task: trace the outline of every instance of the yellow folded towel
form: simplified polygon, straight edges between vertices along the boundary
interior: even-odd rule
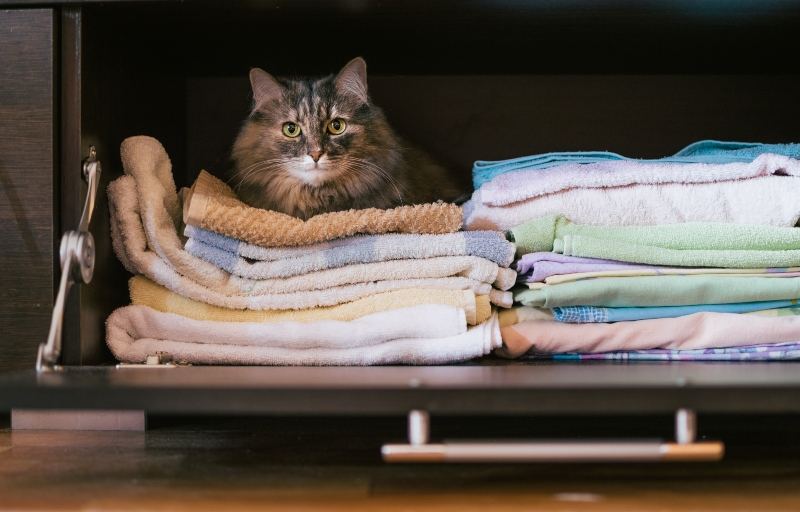
[[[459,206],[443,202],[406,206],[385,210],[373,208],[335,212],[317,215],[305,221],[282,213],[251,207],[240,201],[228,185],[202,170],[185,199],[183,214],[185,224],[199,227],[254,244],[267,247],[306,245],[358,234],[380,234],[396,232],[403,233],[440,234],[458,231],[462,223],[462,211]]]
[[[322,320],[351,320],[376,312],[425,304],[444,304],[463,309],[466,313],[467,322],[472,325],[481,323],[491,317],[491,307],[488,296],[475,294],[468,290],[407,289],[388,292],[370,296],[351,302],[335,306],[314,308],[302,310],[232,310],[195,301],[174,293],[142,276],[135,276],[128,281],[132,304],[147,306],[158,311],[177,314],[190,318],[202,320],[241,322],[268,322],[291,321],[308,322]]]

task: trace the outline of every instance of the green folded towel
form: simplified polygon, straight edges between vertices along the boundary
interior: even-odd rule
[[[618,227],[577,225],[562,216],[549,216],[540,218],[516,227],[511,230],[519,256],[530,252],[553,251],[572,256],[589,257],[647,264],[675,266],[750,268],[800,266],[800,229],[796,228],[716,223],[693,223],[647,226],[628,226]]]
[[[645,276],[589,279],[545,286],[539,289],[529,289],[515,293],[514,299],[527,306],[543,307],[547,308],[578,305],[615,307],[670,306],[732,303],[800,299],[800,278],[786,278],[742,277],[715,275],[670,276]]]

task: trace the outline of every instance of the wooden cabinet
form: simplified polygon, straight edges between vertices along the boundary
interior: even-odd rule
[[[57,22],[53,9],[32,9],[28,10],[0,10],[0,369],[29,368],[35,356],[37,345],[46,337],[53,300],[54,272],[58,265],[54,244],[59,228],[55,214],[58,204],[55,163],[58,147],[56,138],[57,108],[56,42]]]
[[[0,1],[0,68],[0,166],[3,251],[0,278],[0,362],[5,366],[33,368],[36,344],[45,338],[58,264],[54,241],[79,220],[83,190],[79,163],[89,145],[95,145],[104,168],[102,187],[120,174],[119,143],[128,135],[149,134],[159,139],[170,153],[178,186],[190,184],[199,169],[221,171],[230,144],[249,106],[247,69],[257,65],[277,74],[316,74],[334,71],[355,55],[364,55],[369,66],[371,92],[400,133],[430,151],[468,185],[472,161],[559,150],[605,149],[646,157],[665,155],[701,138],[771,142],[800,140],[797,61],[800,50],[800,5],[790,2],[734,2],[721,8],[718,3],[628,2],[407,1],[129,2],[53,1],[50,9],[30,9],[26,1]],[[426,368],[335,368],[194,368],[136,373],[114,369],[102,336],[106,314],[127,301],[126,274],[111,252],[106,199],[101,193],[92,227],[97,244],[97,268],[93,282],[73,294],[65,326],[64,371],[37,379],[30,373],[7,377],[0,386],[0,407],[107,407],[186,412],[394,413],[417,407],[448,413],[495,413],[666,412],[682,406],[717,412],[799,412],[800,364],[629,364],[505,363],[491,359],[467,365]]]

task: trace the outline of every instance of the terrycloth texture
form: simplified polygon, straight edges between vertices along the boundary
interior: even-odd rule
[[[410,234],[360,235],[305,246],[273,248],[261,247],[192,226],[186,226],[184,234],[189,238],[186,243],[186,251],[195,254],[193,245],[200,243],[212,246],[230,254],[229,259],[237,257],[260,261],[292,260],[294,265],[305,266],[311,271],[337,267],[354,263],[367,263],[380,261],[445,256],[475,256],[487,259],[502,267],[508,267],[514,259],[515,246],[506,240],[503,233],[495,231],[481,231],[461,232],[438,235]]]
[[[305,221],[282,213],[251,207],[240,201],[226,184],[202,170],[184,203],[184,223],[199,227],[253,244],[268,247],[293,246],[311,244],[358,234],[379,234],[396,232],[437,234],[455,232],[461,228],[462,212],[459,206],[442,202],[400,207],[384,210],[374,208],[336,212],[317,215]]]
[[[194,320],[140,306],[130,306],[118,309],[107,319],[107,344],[118,359],[124,362],[141,363],[150,355],[160,352],[167,352],[174,360],[196,364],[259,365],[366,365],[389,364],[438,364],[463,361],[484,355],[500,345],[499,327],[495,316],[480,325],[465,331],[463,310],[436,304],[377,313],[346,322],[332,320],[301,324],[291,323],[237,323]]]
[[[409,288],[426,288],[469,289],[480,294],[488,294],[497,305],[507,307],[511,300],[510,294],[490,289],[486,284],[497,280],[507,288],[513,283],[512,270],[499,271],[495,264],[478,258],[392,265],[364,265],[283,279],[265,280],[242,279],[186,252],[176,230],[180,209],[168,159],[162,148],[158,153],[151,148],[159,142],[147,137],[134,137],[124,140],[121,150],[126,175],[114,180],[108,188],[112,243],[116,254],[130,272],[144,275],[175,292],[193,299],[222,307],[238,309],[292,309],[334,305],[385,291]],[[157,161],[149,161],[146,156],[161,155]],[[404,279],[413,275],[413,280]],[[325,290],[310,294],[314,290]]]
[[[515,228],[511,231],[520,253],[554,251],[570,256],[587,257],[647,264],[675,266],[748,268],[800,267],[800,229],[759,225],[699,223],[672,224],[653,226],[597,226],[574,224],[562,216],[549,216],[536,219]]]
[[[800,359],[800,343],[790,342],[770,344],[753,345],[738,347],[714,348],[690,350],[671,350],[657,349],[637,351],[622,351],[593,354],[568,353],[564,354],[541,355],[536,353],[525,356],[532,358],[546,358],[561,361],[601,360],[618,361],[775,361],[796,360]]]
[[[524,290],[515,294],[514,299],[524,305],[547,308],[582,305],[616,307],[668,306],[788,300],[800,298],[800,278],[775,279],[759,277],[699,276],[652,276],[592,279],[547,286],[537,290]]]
[[[630,161],[642,163],[680,163],[689,164],[693,163],[724,164],[734,162],[749,162],[764,153],[772,153],[800,159],[800,144],[770,144],[707,140],[702,140],[689,145],[674,155],[657,159],[633,159],[612,152],[602,151],[553,152],[499,161],[475,161],[473,168],[473,183],[476,190],[485,183],[504,173],[526,169],[542,169],[569,164],[589,164],[601,162],[613,162]]]
[[[584,189],[616,187],[634,185],[659,185],[671,183],[696,184],[752,179],[758,177],[777,175],[800,176],[800,160],[768,153],[760,155],[752,161],[721,164],[652,163],[633,161],[619,161],[588,164],[566,164],[544,170],[533,170],[509,172],[499,176],[482,186],[481,199],[484,204],[492,206],[502,206],[570,189]]]
[[[502,207],[492,207],[482,204],[482,189],[475,191],[470,201],[464,205],[465,225],[467,230],[506,230],[535,218],[547,215],[565,215],[576,222],[587,224],[624,226],[633,225],[652,225],[683,222],[711,222],[794,226],[800,217],[800,204],[796,199],[800,194],[800,177],[782,176],[770,176],[737,181],[701,184],[634,185],[607,189],[576,189],[564,191]]]
[[[674,318],[611,323],[570,324],[547,320],[532,320],[500,328],[504,346],[495,352],[506,357],[517,357],[531,350],[546,353],[578,352],[585,353],[656,349],[687,350],[797,341],[800,330],[800,315],[774,318],[757,316],[722,313],[698,313],[692,315]]]
[[[702,312],[733,313],[748,313],[757,311],[796,306],[799,300],[751,302],[724,304],[713,304],[678,306],[644,307],[624,307],[570,306],[553,308],[553,317],[556,321],[568,323],[601,323],[639,320],[661,318],[672,318]]]
[[[477,296],[471,291],[428,289],[405,289],[373,295],[351,302],[336,306],[288,311],[264,310],[231,310],[195,301],[172,292],[142,276],[137,276],[128,280],[132,304],[147,306],[158,311],[178,314],[188,318],[226,322],[263,322],[337,320],[347,321],[373,313],[423,304],[442,304],[465,310],[468,324],[473,325],[487,320],[491,315],[491,307],[487,296]]]
[[[311,254],[297,258],[268,261],[251,261],[203,242],[190,240],[186,245],[187,251],[199,258],[209,262],[231,273],[248,279],[259,280],[295,277],[304,277],[308,281],[322,281],[326,286],[336,286],[332,283],[359,283],[382,280],[434,277],[464,276],[486,283],[497,283],[497,288],[506,290],[513,286],[517,274],[511,269],[498,267],[497,263],[475,256],[444,256],[425,258],[415,258],[366,262],[326,261],[324,253],[319,255]]]

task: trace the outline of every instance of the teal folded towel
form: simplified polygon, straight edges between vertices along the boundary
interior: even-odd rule
[[[545,169],[567,163],[576,163],[580,164],[619,160],[634,160],[661,163],[725,163],[750,161],[763,153],[774,153],[800,159],[800,144],[770,144],[707,140],[702,140],[688,146],[671,156],[655,159],[636,159],[606,151],[553,152],[499,161],[476,161],[473,166],[473,182],[475,190],[498,175],[508,172],[519,170]]]
[[[546,286],[539,289],[528,289],[515,293],[514,299],[527,306],[550,308],[568,306],[640,307],[649,306],[673,306],[707,304],[717,304],[800,299],[800,278],[786,278],[778,279],[758,277],[740,277],[713,275],[671,276],[646,276],[590,279]]]
[[[644,264],[672,266],[745,268],[789,267],[800,266],[800,228],[714,223],[690,223],[648,226],[592,226],[575,224],[562,216],[548,216],[536,219],[512,229],[511,234],[517,246],[517,253],[521,255],[534,252],[551,251],[571,256],[596,258]]]

